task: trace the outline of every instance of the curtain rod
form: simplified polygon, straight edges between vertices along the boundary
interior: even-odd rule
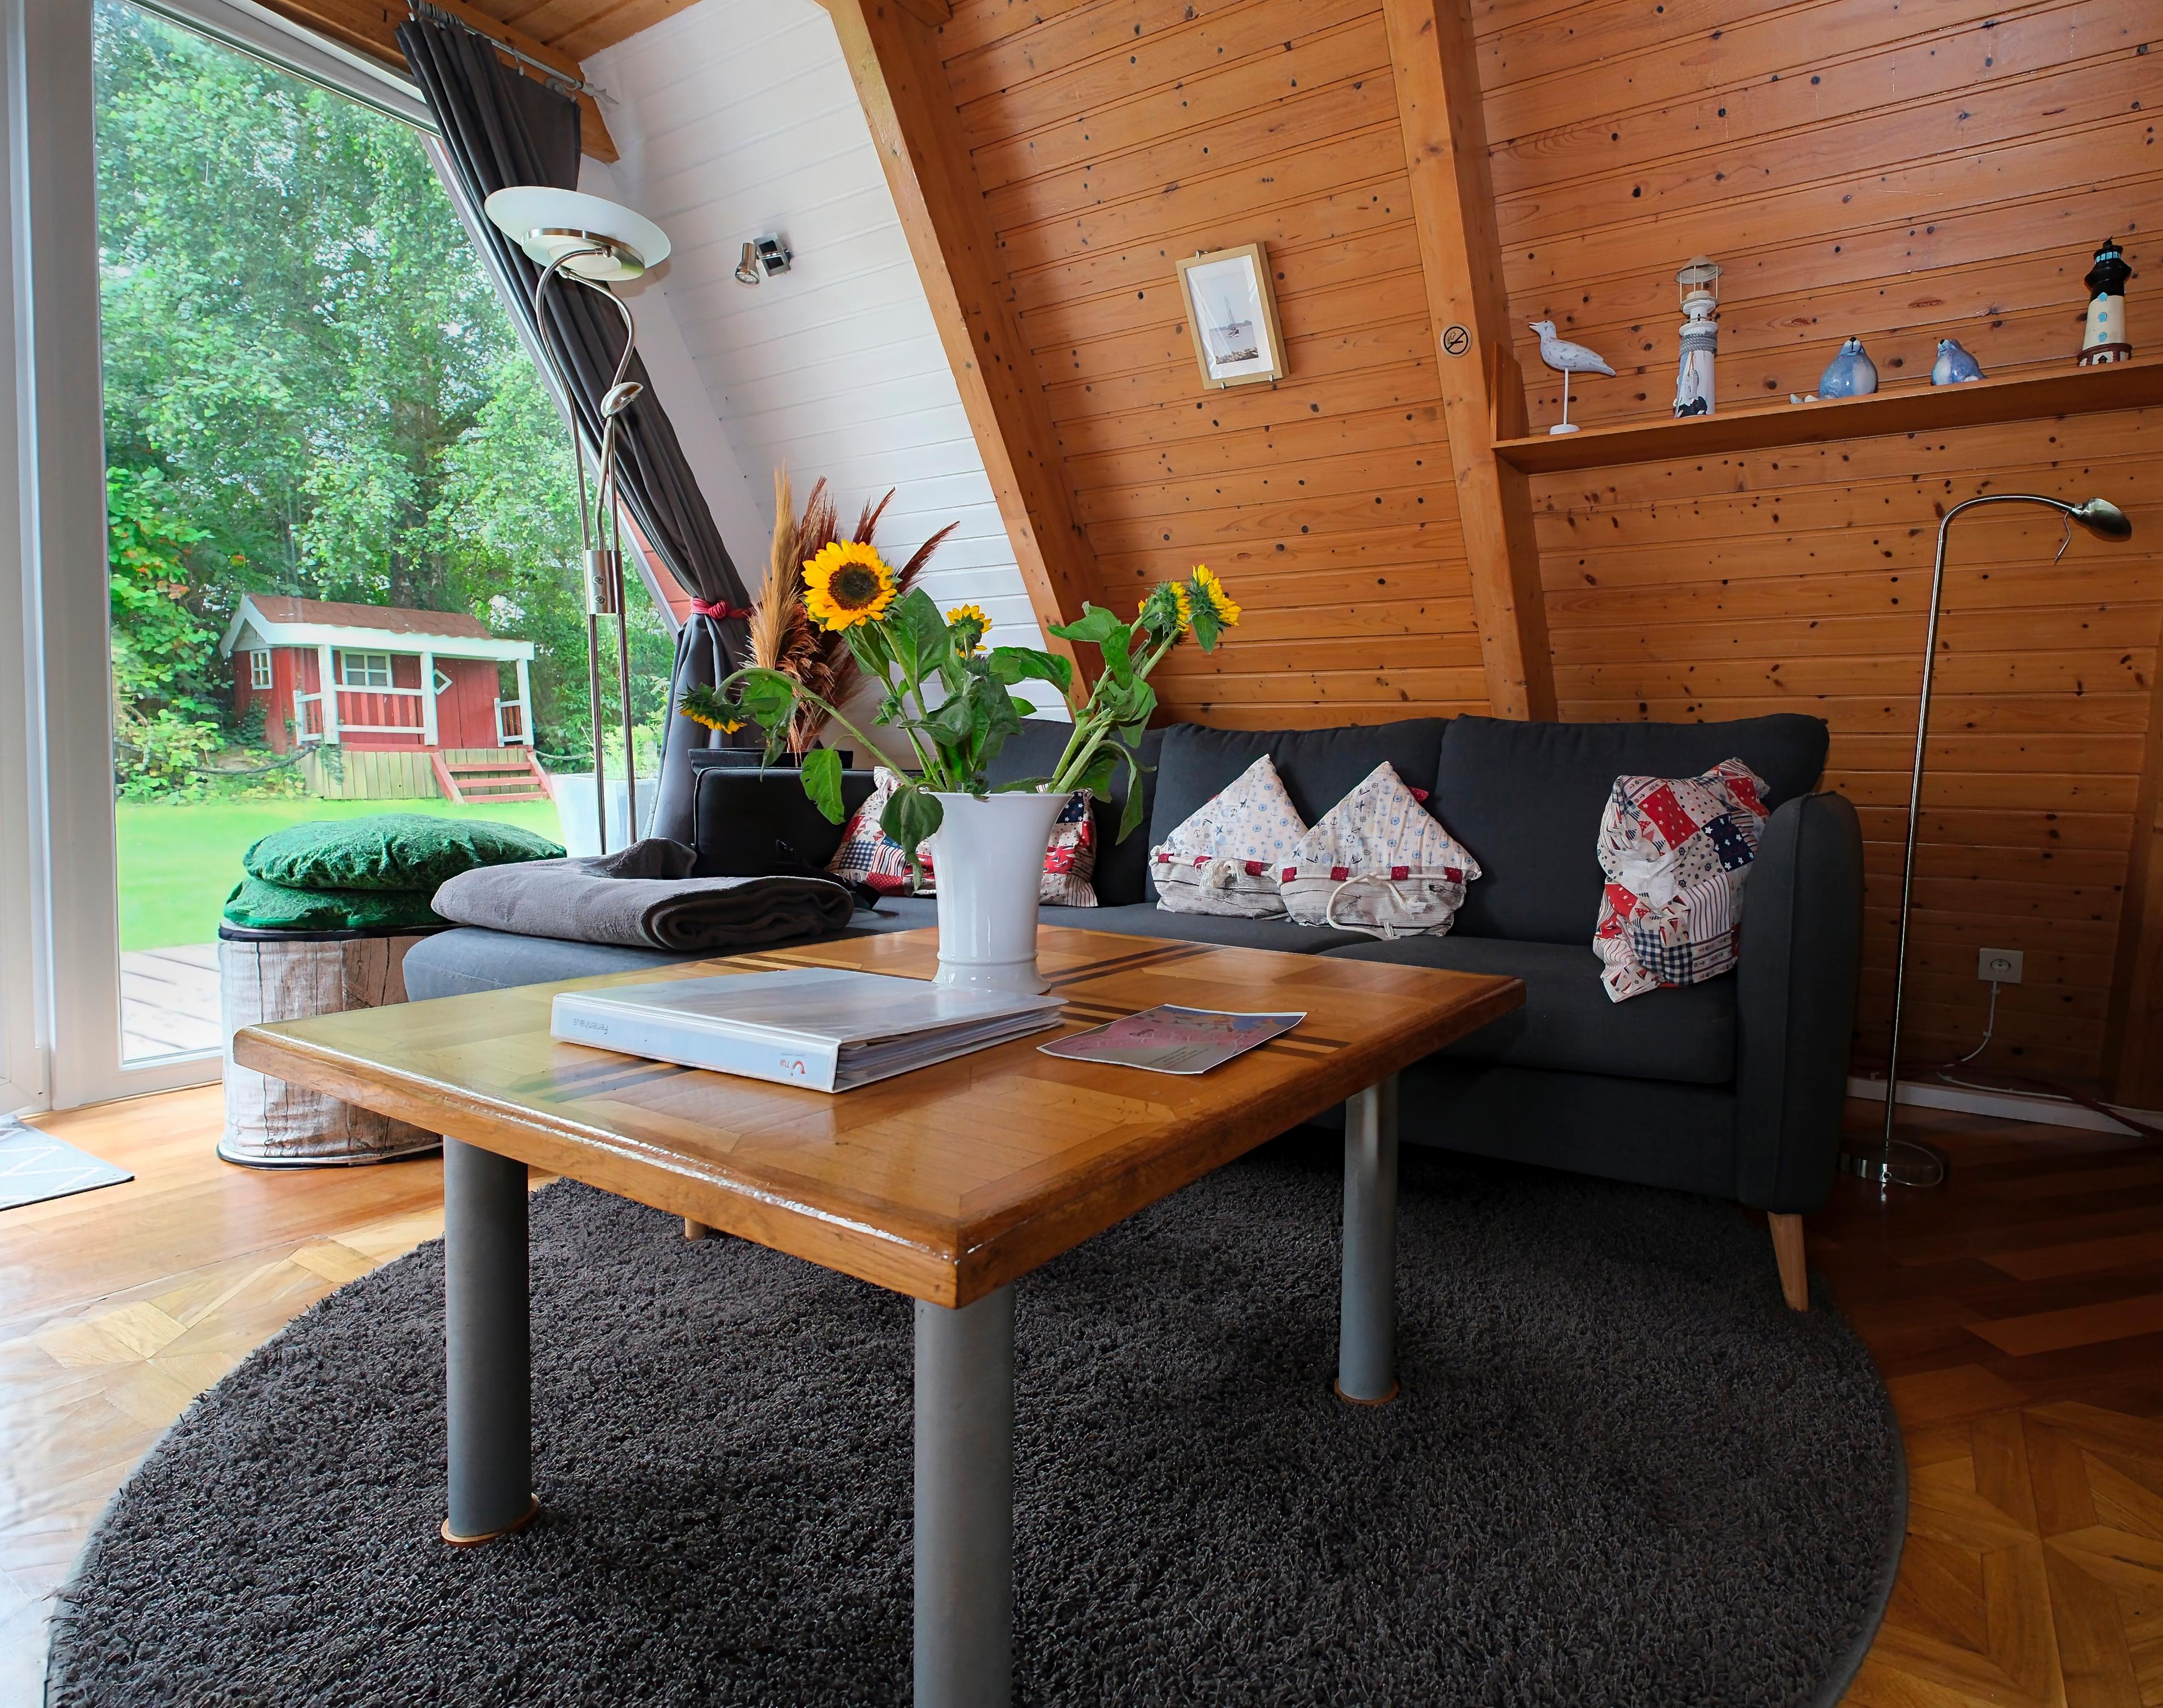
[[[441,9],[425,0],[409,0],[409,12],[413,17],[461,29],[490,44],[500,52],[542,73],[549,82],[574,94],[584,94],[599,103],[605,94],[601,88],[563,71],[560,68],[522,50],[460,17]]]

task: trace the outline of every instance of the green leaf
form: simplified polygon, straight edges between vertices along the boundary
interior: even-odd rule
[[[1123,744],[1115,750],[1126,764],[1129,775],[1129,786],[1116,840],[1123,843],[1140,824],[1144,810],[1144,791],[1142,777],[1143,768],[1135,753]]]
[[[973,703],[971,696],[966,692],[947,699],[929,713],[921,724],[942,746],[963,750],[972,745],[977,731],[978,708]]]
[[[1087,790],[1097,798],[1108,800],[1111,780],[1118,764],[1118,748],[1107,744],[1093,755],[1087,767],[1072,786]]]
[[[883,620],[890,632],[899,632],[914,643],[917,673],[929,675],[951,654],[954,642],[946,624],[930,595],[920,588],[913,589],[889,609]]]
[[[1117,685],[1123,688],[1137,680],[1130,656],[1129,629],[1122,624],[1099,643],[1108,674]]]
[[[920,884],[923,876],[918,851],[921,844],[936,833],[943,821],[943,808],[938,801],[912,781],[904,781],[889,797],[881,816],[881,831],[903,849]]]
[[[1082,616],[1070,624],[1052,626],[1050,633],[1061,638],[1089,642],[1101,646],[1108,636],[1114,633],[1124,635],[1129,626],[1114,611],[1085,603]]]
[[[888,679],[890,667],[876,626],[869,624],[859,624],[844,631],[844,638],[851,653],[866,676],[875,681],[884,682]]]
[[[1002,646],[993,649],[989,656],[990,666],[1000,682],[1011,685],[1024,680],[1041,680],[1055,685],[1063,695],[1070,690],[1072,676],[1071,661],[1061,656],[1034,649],[1013,646]]]
[[[842,766],[839,750],[830,747],[813,747],[802,758],[802,781],[806,795],[830,822],[839,824],[845,817],[841,790]]]
[[[752,718],[769,731],[788,722],[796,709],[796,683],[779,671],[761,669],[745,672],[739,691],[741,703]]]
[[[1008,738],[1021,729],[1022,715],[1005,686],[987,671],[972,677],[968,692],[977,721],[974,751],[974,768],[980,769],[995,759]]]
[[[1223,632],[1223,627],[1208,600],[1198,593],[1191,598],[1192,615],[1192,633],[1204,653],[1213,650]]]

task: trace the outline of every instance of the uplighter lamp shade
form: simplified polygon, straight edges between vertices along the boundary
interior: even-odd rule
[[[614,282],[636,279],[667,258],[672,247],[663,230],[636,211],[600,197],[549,186],[508,186],[489,196],[483,206],[490,220],[520,246],[535,264],[545,268],[565,254],[575,255],[563,269],[591,281]],[[602,253],[576,255],[575,251],[597,249]]]

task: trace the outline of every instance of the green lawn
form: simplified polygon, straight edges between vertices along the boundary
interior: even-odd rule
[[[550,802],[532,802],[455,807],[441,799],[387,802],[294,799],[181,804],[122,802],[118,806],[121,948],[124,952],[215,941],[223,903],[242,875],[241,855],[254,841],[274,830],[312,820],[363,817],[385,812],[417,812],[507,823],[560,841],[557,810]]]

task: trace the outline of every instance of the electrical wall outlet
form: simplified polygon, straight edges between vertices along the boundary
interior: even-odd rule
[[[1986,982],[2019,984],[2023,978],[2024,952],[1985,948],[1978,951],[1978,979]]]

